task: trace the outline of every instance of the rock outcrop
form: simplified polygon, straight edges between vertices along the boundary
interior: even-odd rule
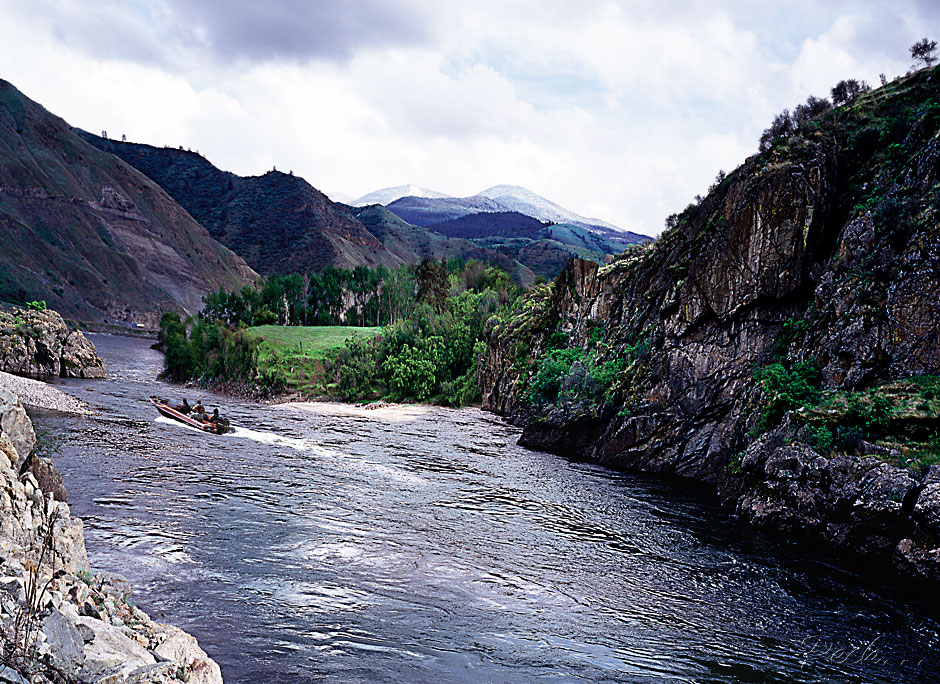
[[[940,70],[924,70],[804,124],[718,182],[702,202],[689,206],[654,245],[633,248],[609,266],[574,260],[553,285],[534,289],[513,317],[495,325],[479,376],[485,408],[501,413],[524,428],[520,444],[585,457],[626,468],[697,479],[716,487],[744,517],[767,528],[889,563],[902,572],[935,581],[940,575],[940,539],[936,525],[937,475],[908,454],[881,446],[883,455],[854,444],[819,446],[801,427],[807,416],[793,415],[791,425],[767,414],[765,394],[754,370],[776,364],[782,374],[814,367],[806,392],[829,397],[878,387],[897,379],[940,373],[940,115]],[[924,427],[937,424],[936,405],[930,397],[918,414]],[[822,414],[817,421],[831,437],[841,427]],[[789,395],[773,397],[785,409],[800,403]],[[754,443],[755,435],[770,430],[772,436]]]
[[[58,501],[30,471],[20,474],[35,441],[30,422],[15,396],[0,390],[0,588],[0,622],[4,665],[0,671],[0,681],[12,682],[165,683],[184,681],[201,684],[221,683],[220,670],[191,636],[172,626],[157,623],[132,603],[129,584],[115,575],[92,574],[84,543],[81,519],[71,517],[68,504]]]
[[[15,309],[11,311],[0,311],[0,371],[20,375],[89,378],[104,378],[106,373],[105,366],[96,352],[93,344],[79,331],[70,331],[63,318],[56,311]]]

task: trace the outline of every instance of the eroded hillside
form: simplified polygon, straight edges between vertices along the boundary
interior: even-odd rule
[[[69,318],[92,321],[157,323],[160,309],[184,309],[193,313],[201,307],[201,295],[218,287],[235,288],[255,278],[243,260],[218,243],[157,185],[115,157],[95,149],[76,136],[66,123],[20,93],[6,81],[0,81],[0,298],[19,303],[40,298]]]

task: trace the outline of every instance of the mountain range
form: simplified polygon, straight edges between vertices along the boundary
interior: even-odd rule
[[[403,185],[376,190],[350,202],[354,207],[377,203],[386,206],[402,218],[416,225],[428,226],[470,214],[516,212],[545,222],[570,224],[612,236],[620,241],[632,244],[649,240],[648,236],[626,231],[610,223],[594,218],[587,218],[563,207],[523,187],[512,185],[496,185],[466,197],[455,197],[414,185]]]
[[[154,325],[163,310],[172,309],[191,314],[199,311],[203,294],[219,288],[236,289],[265,275],[318,271],[328,266],[352,268],[358,265],[396,267],[430,258],[474,259],[499,264],[525,285],[539,277],[552,279],[573,256],[602,262],[633,243],[650,239],[586,219],[517,186],[495,186],[471,198],[456,198],[415,186],[388,188],[362,197],[363,207],[334,202],[299,176],[275,171],[247,178],[218,168],[197,152],[108,139],[71,127],[4,81],[0,80],[0,247],[0,301],[19,303],[40,299],[77,321]]]
[[[120,158],[145,174],[162,187],[217,240],[244,258],[249,265],[263,275],[281,273],[317,271],[329,266],[352,268],[358,265],[395,267],[404,262],[392,253],[361,224],[343,205],[336,204],[300,177],[272,170],[260,176],[244,177],[221,170],[197,153],[171,148],[110,140],[82,131],[76,131],[89,143]]]
[[[554,278],[568,259],[574,256],[601,261],[633,244],[650,238],[616,229],[602,222],[595,224],[518,186],[495,186],[487,191],[501,199],[484,197],[454,198],[413,185],[386,188],[362,197],[351,206],[333,201],[299,177],[274,171],[255,177],[243,177],[218,169],[200,154],[173,148],[110,140],[75,129],[88,142],[123,159],[159,184],[219,241],[244,258],[251,267],[265,275],[322,270],[326,266],[349,268],[359,265],[395,267],[429,258],[471,258],[495,263],[507,269],[520,283],[529,284],[537,277]],[[539,229],[525,236],[518,235],[513,225],[515,215],[538,223]],[[478,217],[463,224],[460,236],[449,234],[446,222],[472,216]],[[531,218],[535,215],[570,219],[565,228],[547,231],[552,219]],[[508,210],[507,204],[525,211]]]

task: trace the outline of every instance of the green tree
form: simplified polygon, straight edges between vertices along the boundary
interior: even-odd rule
[[[915,67],[919,62],[922,66],[929,67],[937,60],[935,53],[937,49],[937,42],[926,37],[921,40],[913,44],[910,48],[911,57],[915,60]]]
[[[449,282],[446,264],[432,259],[425,259],[419,265],[416,272],[417,284],[417,301],[429,303],[438,313],[443,311],[447,295]]]

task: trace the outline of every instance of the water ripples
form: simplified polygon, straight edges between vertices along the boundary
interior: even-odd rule
[[[59,462],[76,513],[85,517],[88,549],[96,567],[129,576],[145,609],[194,633],[221,665],[227,682],[686,682],[921,682],[938,669],[938,625],[928,607],[801,552],[763,539],[691,490],[517,448],[517,430],[482,411],[414,408],[402,414],[331,406],[313,414],[296,407],[266,407],[186,389],[187,397],[224,406],[236,427],[234,435],[206,435],[154,417],[148,395],[180,396],[180,389],[153,381],[161,359],[141,341],[95,336],[112,376],[107,380],[62,382],[60,386],[90,402],[99,414],[85,418],[42,414],[36,420],[65,437]]]

